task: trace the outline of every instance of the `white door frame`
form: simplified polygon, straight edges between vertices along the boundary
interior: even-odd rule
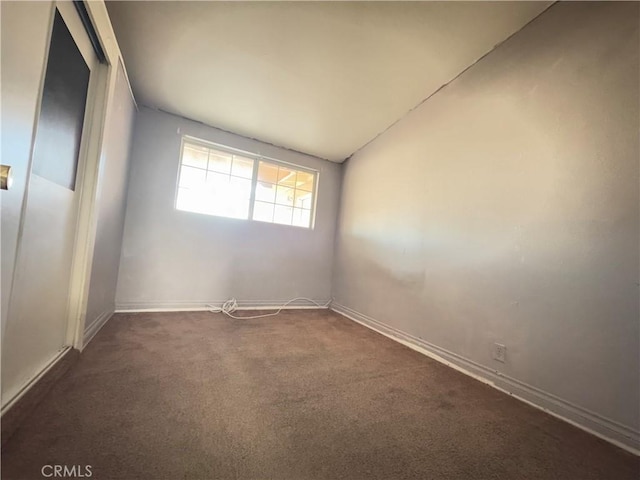
[[[83,171],[79,173],[80,182],[78,215],[69,289],[68,319],[66,337],[66,344],[79,350],[84,348],[83,342],[90,280],[97,225],[97,189],[104,132],[109,111],[109,101],[112,97],[115,83],[119,52],[105,47],[104,40],[100,38],[106,58],[106,63],[100,63],[95,70],[95,80],[93,92],[89,92],[91,99],[87,116],[90,120],[87,131],[82,134],[88,134],[85,151],[80,153],[83,157]],[[104,28],[100,29],[100,16],[104,25],[106,10],[103,3],[86,2],[85,4],[95,30],[99,37],[103,37]],[[107,16],[106,21],[112,36],[111,26]]]
[[[73,257],[69,295],[68,322],[66,341],[68,345],[79,350],[84,349],[84,332],[86,319],[90,281],[97,228],[98,211],[97,206],[98,181],[105,129],[112,108],[111,101],[115,93],[118,65],[121,65],[128,83],[130,85],[125,65],[121,60],[121,54],[105,4],[101,1],[85,1],[86,8],[105,55],[105,63],[101,63],[96,69],[97,80],[95,95],[92,101],[91,129],[84,160],[85,169],[82,175],[76,239]]]

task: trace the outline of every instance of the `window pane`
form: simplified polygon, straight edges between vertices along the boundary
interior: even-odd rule
[[[179,209],[199,213],[211,213],[208,211],[210,204],[211,192],[205,189],[195,189],[197,190],[183,188],[179,188],[177,197],[176,206]]]
[[[231,177],[230,184],[230,189],[231,195],[234,200],[241,201],[246,201],[250,199],[251,191],[251,180]]]
[[[202,188],[205,182],[206,175],[207,171],[187,166],[182,166],[180,174],[179,186],[194,189]]]
[[[253,160],[241,157],[235,156],[234,154],[231,173],[232,175],[251,179],[253,175]]]
[[[225,174],[218,173],[212,172],[208,172],[206,182],[208,187],[214,191],[222,191],[227,192],[229,183],[229,176]]]
[[[312,195],[311,192],[308,192],[300,190],[295,190],[295,199],[294,203],[295,207],[309,209],[311,208],[311,199]]]
[[[288,205],[293,206],[294,194],[294,190],[288,187],[278,186],[276,194],[276,203],[283,205]]]
[[[258,173],[258,182],[265,182],[274,184],[277,183],[278,177],[278,166],[273,164],[268,163],[263,161],[260,161]]]
[[[195,195],[193,191],[185,188],[179,188],[176,203],[176,208],[181,210],[194,211],[192,210],[198,206],[195,203]]]
[[[257,201],[254,205],[253,219],[256,220],[268,222],[273,222],[274,205],[270,203],[261,202]]]
[[[205,200],[209,205],[208,210],[210,214],[235,218],[248,218],[249,199],[251,187],[250,180],[235,178],[220,174],[210,173],[210,179],[213,186],[210,197]]]
[[[232,155],[221,151],[211,150],[209,154],[209,164],[208,168],[211,170],[222,173],[230,173],[231,169]]]
[[[256,197],[255,195],[256,200],[268,202],[275,202],[276,189],[276,185],[263,183],[258,182],[256,186]]]
[[[248,213],[249,201],[231,203],[223,201],[218,201],[217,198],[214,204],[213,202],[211,209],[207,213],[214,215],[242,219],[248,219]]]
[[[298,170],[296,184],[297,189],[304,190],[310,192],[313,190],[313,186],[315,174],[311,173],[299,171]]]
[[[291,225],[292,219],[293,208],[279,205],[275,205],[274,214],[274,218],[273,222],[275,223]]]
[[[278,174],[278,185],[284,185],[292,187],[295,187],[296,181],[296,171],[285,167],[280,166]]]
[[[310,227],[310,210],[306,210],[297,208],[294,208],[293,215],[293,220],[292,225],[297,226],[306,227]]]
[[[234,205],[234,209],[232,215],[234,218],[243,219],[248,219],[249,211],[249,206],[250,200],[248,199],[245,201],[239,202]]]
[[[212,209],[211,214],[221,216],[233,218],[244,219],[248,219],[249,201],[245,201],[228,203],[230,202],[216,202]]]
[[[185,144],[184,147],[182,159],[182,164],[197,167],[206,170],[207,166],[208,153],[208,149],[204,147],[189,144]]]

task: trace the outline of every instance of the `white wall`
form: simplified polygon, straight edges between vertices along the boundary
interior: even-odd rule
[[[126,193],[128,181],[129,163],[136,108],[123,67],[118,63],[116,81],[111,106],[112,110],[108,120],[98,181],[97,202],[97,227],[90,281],[85,326],[85,337],[90,337],[115,312],[115,297],[124,226]]]
[[[339,192],[340,165],[265,144],[158,111],[142,108],[137,116],[133,149],[125,228],[116,302],[118,309],[156,308],[203,308],[207,302],[221,303],[233,296],[244,305],[274,305],[301,295],[322,302],[330,299],[334,234]],[[319,170],[319,185],[315,226],[314,230],[197,214],[175,210],[174,201],[179,161],[181,135],[188,135]]]
[[[565,3],[558,3],[347,161],[343,184],[334,287],[337,309],[401,336],[413,342],[589,428],[637,448],[640,424],[639,367],[639,152],[638,3]],[[504,364],[491,359],[494,341],[507,345],[507,360]]]

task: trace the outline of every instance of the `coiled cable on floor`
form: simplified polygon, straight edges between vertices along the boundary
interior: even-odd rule
[[[332,300],[331,300],[325,304],[320,304],[310,298],[304,297],[297,297],[288,301],[279,307],[276,311],[271,313],[251,316],[236,316],[232,314],[238,310],[238,304],[235,298],[232,298],[223,303],[221,307],[217,307],[213,305],[208,304],[209,312],[216,313],[223,313],[231,318],[241,320],[263,318],[277,315],[286,307],[293,302],[299,300],[305,300],[321,308],[328,308]]]

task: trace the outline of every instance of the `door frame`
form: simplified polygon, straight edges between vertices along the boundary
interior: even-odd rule
[[[95,95],[92,101],[91,131],[84,159],[85,165],[81,183],[76,239],[73,256],[71,273],[66,341],[67,345],[81,351],[84,347],[84,332],[86,320],[90,283],[98,220],[98,183],[107,121],[115,107],[112,101],[115,94],[119,64],[123,70],[136,110],[137,106],[131,88],[129,78],[104,1],[85,1],[84,3],[90,21],[94,29],[104,53],[105,60],[96,67],[97,82]]]
[[[97,228],[97,197],[101,155],[107,119],[110,112],[109,104],[114,92],[120,53],[117,45],[113,48],[115,38],[105,6],[102,2],[84,1],[91,22],[105,54],[104,64],[99,62],[95,70],[94,92],[90,92],[90,99],[86,107],[90,108],[88,138],[85,151],[81,152],[83,164],[83,171],[78,173],[80,180],[78,214],[70,277],[68,310],[67,317],[66,345],[81,351],[84,347],[84,332],[88,301],[89,288]]]

